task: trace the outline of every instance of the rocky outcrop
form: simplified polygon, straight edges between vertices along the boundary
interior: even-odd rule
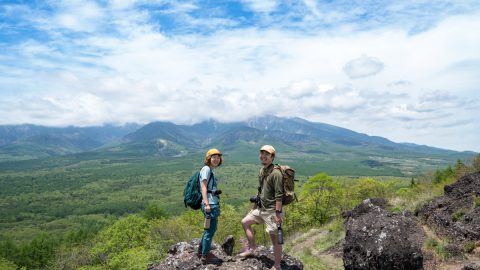
[[[351,211],[344,213],[346,233],[343,251],[343,259],[345,269],[407,269],[411,270],[418,269],[423,269],[423,257],[421,249],[424,238],[424,234],[420,225],[412,214],[406,212],[399,214],[393,214],[383,210],[387,202],[383,199],[367,199]]]
[[[424,220],[430,227],[434,228],[438,235],[445,236],[450,240],[457,243],[462,243],[470,241],[476,241],[480,240],[480,206],[475,206],[475,199],[480,197],[480,171],[460,178],[454,184],[444,186],[444,196],[438,197],[418,210],[416,214]]]
[[[238,256],[232,256],[227,254],[233,250],[234,237],[229,237],[222,246],[212,242],[212,248],[211,252],[216,258],[217,262],[203,265],[197,255],[199,240],[194,238],[190,243],[184,242],[178,243],[170,247],[169,254],[160,265],[148,267],[148,270],[170,270],[174,269],[191,270],[200,269],[204,270],[208,269],[211,270],[215,269],[222,270],[242,270],[246,269],[255,270],[259,270],[270,269],[274,263],[273,251],[262,246],[258,246],[256,256],[245,259]],[[303,264],[298,260],[284,253],[282,261],[282,270],[303,270]]]
[[[474,263],[469,263],[465,265],[461,270],[480,270],[480,264]]]

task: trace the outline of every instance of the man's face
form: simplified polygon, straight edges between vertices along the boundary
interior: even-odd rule
[[[259,158],[261,162],[264,166],[266,165],[270,165],[273,161],[273,156],[269,153],[266,151],[260,151],[259,156]]]

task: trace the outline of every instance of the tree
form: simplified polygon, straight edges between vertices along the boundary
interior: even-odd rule
[[[17,269],[17,265],[10,261],[2,257],[0,257],[0,269],[5,270],[15,270]]]
[[[304,185],[300,193],[301,199],[301,204],[309,220],[309,223],[314,224],[321,225],[332,219],[330,218],[340,215],[343,198],[343,191],[338,183],[333,181],[331,177],[324,173],[320,173],[310,178]]]
[[[143,212],[143,216],[147,219],[149,220],[162,218],[167,216],[166,210],[161,206],[157,204],[150,202],[145,206],[145,210]]]
[[[473,158],[472,166],[475,172],[480,172],[480,154],[476,155],[474,159]]]
[[[47,265],[54,255],[55,254],[56,240],[52,238],[52,237],[45,233],[41,233],[36,236],[28,245],[22,247],[21,252],[21,256],[22,260],[17,263],[22,266],[26,266],[28,269],[33,268],[41,268]]]
[[[145,243],[150,232],[150,227],[148,221],[136,215],[131,215],[122,219],[121,219],[101,232],[97,243],[93,249],[93,253],[101,263],[108,263],[109,257],[113,257],[123,252],[124,250],[143,246]]]
[[[355,205],[368,198],[385,197],[387,193],[387,189],[385,185],[381,182],[375,180],[375,179],[367,177],[359,180],[350,186],[350,191],[349,198]]]

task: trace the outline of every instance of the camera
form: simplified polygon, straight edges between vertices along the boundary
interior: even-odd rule
[[[258,195],[257,196],[253,196],[249,198],[250,202],[254,203],[256,206],[261,207],[261,201]]]

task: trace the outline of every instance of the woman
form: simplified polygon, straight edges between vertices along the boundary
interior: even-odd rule
[[[210,217],[209,226],[206,226],[200,243],[201,260],[203,264],[214,262],[216,262],[215,256],[209,252],[211,248],[211,243],[217,228],[217,224],[220,213],[219,198],[220,190],[217,190],[217,178],[215,177],[213,169],[221,165],[223,161],[221,152],[217,149],[214,148],[207,151],[204,162],[205,166],[201,169],[199,178],[202,196],[202,211],[206,219]]]

